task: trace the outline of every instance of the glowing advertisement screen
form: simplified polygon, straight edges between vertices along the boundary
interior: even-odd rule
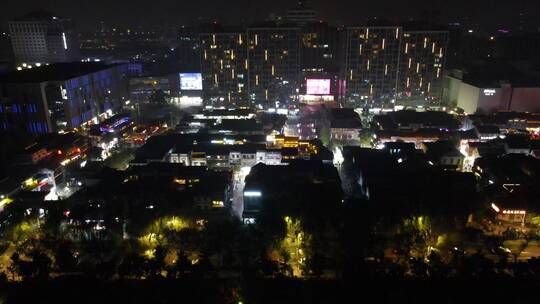
[[[202,90],[202,77],[201,73],[180,73],[180,89],[183,90],[189,91],[190,90]]]
[[[309,95],[329,95],[330,93],[330,84],[331,80],[329,79],[307,79],[306,82],[306,94]]]

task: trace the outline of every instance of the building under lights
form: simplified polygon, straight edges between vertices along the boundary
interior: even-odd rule
[[[345,63],[342,77],[346,80],[345,105],[365,105],[373,103],[382,103],[395,101],[397,93],[397,89],[399,64],[399,57],[402,31],[400,27],[392,26],[383,26],[379,27],[350,27],[346,29]]]
[[[446,49],[448,42],[448,31],[408,31],[399,26],[379,26],[367,27],[350,27],[346,29],[345,61],[342,76],[346,83],[345,96],[345,104],[356,105],[369,105],[373,104],[377,106],[398,102],[411,101],[429,101],[438,104],[442,98],[443,75]]]
[[[17,19],[9,22],[9,28],[15,60],[18,66],[33,66],[37,64],[65,62],[70,62],[80,60],[79,46],[72,22],[69,18],[55,16],[47,12],[34,12]]]
[[[339,71],[339,63],[341,59],[340,39],[341,29],[334,26],[331,26],[326,23],[317,22],[306,25],[302,27],[301,64],[302,77],[329,77],[337,76]]]
[[[445,61],[445,57],[448,41],[448,31],[404,31],[400,49],[400,62],[398,78],[398,100],[403,101],[419,101],[423,105],[426,100],[437,104],[441,102],[442,97],[443,73]]]
[[[262,104],[274,106],[276,102],[286,103],[297,99],[300,76],[300,58],[301,32],[300,28],[294,27],[253,27],[247,29],[248,55],[248,80],[249,98],[251,102],[258,104]]]
[[[127,65],[108,65],[96,63],[59,63],[15,72],[0,77],[0,130],[18,130],[36,134],[52,132],[75,128],[91,123],[96,123],[110,116],[115,112],[128,100]]]
[[[248,69],[247,54],[247,44],[245,31],[229,31],[216,30],[200,33],[201,57],[201,66],[203,81],[203,100],[208,105],[215,105],[222,106],[226,105],[235,106],[242,106],[247,105],[248,97],[248,88],[247,84],[248,78],[247,67]]]

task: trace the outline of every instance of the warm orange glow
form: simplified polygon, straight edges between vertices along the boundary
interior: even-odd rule
[[[173,181],[175,184],[184,185],[186,184],[186,180],[184,179],[175,178]]]

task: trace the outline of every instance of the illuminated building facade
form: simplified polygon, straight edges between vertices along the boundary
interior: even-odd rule
[[[339,35],[338,28],[329,25],[325,23],[315,23],[306,25],[302,29],[301,62],[302,74],[304,77],[326,75],[337,72],[339,67]]]
[[[39,12],[29,14],[16,20],[9,22],[9,28],[15,60],[18,65],[33,65],[38,64],[75,61],[80,59],[79,46],[73,27],[71,20],[66,18],[54,16],[51,14]]]
[[[214,31],[200,34],[201,48],[201,66],[203,81],[203,99],[206,104],[213,105],[243,106],[248,105],[248,71],[247,46],[246,35],[244,31],[226,32],[222,32]]]
[[[75,128],[85,125],[91,121],[97,123],[111,115],[123,105],[128,98],[127,65],[108,65],[93,63],[58,63],[42,67],[19,71],[15,71],[0,78],[0,130],[9,130],[16,129],[30,133],[45,133]]]
[[[398,100],[415,100],[432,102],[436,104],[440,102],[442,97],[443,73],[448,40],[448,31],[403,31],[400,53],[400,67],[398,78]]]
[[[259,104],[266,104],[278,101],[284,103],[297,99],[298,89],[300,78],[300,56],[301,32],[300,28],[268,27],[263,28],[250,28],[247,30],[248,46],[248,79],[249,97],[250,101]]]
[[[401,42],[401,27],[350,27],[346,29],[345,66],[342,77],[346,82],[345,105],[363,105],[371,103],[382,103],[395,101],[399,66],[399,53]]]

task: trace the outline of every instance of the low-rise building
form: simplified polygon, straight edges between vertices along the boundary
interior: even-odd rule
[[[134,165],[144,165],[154,162],[165,162],[176,163],[188,166],[203,166],[214,169],[227,170],[238,166],[243,167],[251,167],[258,163],[263,163],[267,165],[279,165],[294,159],[309,159],[316,158],[322,161],[328,161],[332,159],[332,154],[328,155],[326,150],[319,141],[301,141],[296,138],[277,136],[270,137],[251,135],[226,135],[228,136],[209,134],[168,134],[151,137],[143,147],[137,151],[136,156],[132,163]]]
[[[465,157],[451,142],[443,141],[427,143],[423,144],[425,148],[425,152],[428,158],[433,164],[441,166],[447,169],[459,171],[462,169]]]
[[[461,122],[451,115],[445,112],[431,111],[420,112],[412,110],[402,110],[400,111],[390,112],[386,114],[376,115],[373,119],[373,123],[377,130],[389,130],[394,129],[414,131],[421,129],[437,129],[447,131],[459,130],[462,127]]]
[[[360,137],[360,132],[362,129],[362,124],[360,119],[357,113],[352,109],[337,108],[335,109],[330,109],[328,115],[329,124],[330,130],[330,140],[334,142],[345,144],[358,144]]]
[[[342,194],[340,177],[336,169],[333,165],[318,161],[296,160],[284,166],[269,166],[261,163],[254,166],[247,177],[243,194],[244,198],[244,206],[243,217],[246,222],[257,217],[264,204],[274,204],[266,207],[280,209],[284,211],[291,210],[302,210],[320,208],[325,208],[329,206],[336,206],[341,200]]]
[[[499,137],[501,133],[499,127],[495,126],[483,125],[479,126],[476,126],[475,128],[478,138],[482,141],[487,141],[499,138]]]
[[[472,67],[468,73],[456,73],[445,76],[445,81],[446,85],[445,92],[446,101],[450,104],[457,104],[457,107],[463,109],[467,114],[482,113],[493,113],[499,111],[534,112],[540,111],[540,87],[538,84],[538,76],[533,73],[524,73],[508,66],[500,66],[493,64],[492,66],[476,67]]]

